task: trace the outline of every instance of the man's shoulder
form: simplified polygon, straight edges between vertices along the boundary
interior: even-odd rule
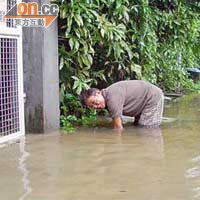
[[[106,88],[102,90],[104,95],[107,95],[115,93],[120,93],[118,94],[125,92],[126,88],[128,91],[129,89],[133,90],[139,88],[147,89],[151,87],[152,85],[151,83],[145,80],[122,80],[124,81],[119,81],[115,83],[114,83]]]
[[[126,86],[127,82],[128,81],[121,81],[114,83],[105,89],[103,90],[107,93],[115,93],[120,91]]]

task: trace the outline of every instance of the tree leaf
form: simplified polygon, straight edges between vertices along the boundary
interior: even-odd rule
[[[75,17],[74,18],[79,27],[82,26],[83,26],[83,21],[81,16],[77,14],[73,16]]]
[[[60,69],[61,71],[64,65],[64,59],[65,58],[61,57],[60,62]]]
[[[74,80],[79,81],[79,78],[75,76],[72,76],[72,77]]]
[[[76,51],[78,51],[80,45],[78,41],[79,40],[75,40],[74,49]]]
[[[78,86],[79,88],[80,82],[79,81],[74,81],[73,90],[77,88]]]
[[[70,38],[69,43],[71,49],[72,51],[74,47],[74,43],[73,38]]]
[[[101,35],[104,39],[105,31],[102,27],[101,29]]]
[[[135,72],[138,78],[141,78],[142,76],[142,67],[139,65],[135,64],[131,64],[130,68],[132,72]]]
[[[79,96],[82,90],[82,85],[80,85],[78,86],[76,91]]]
[[[93,63],[93,59],[91,55],[89,53],[88,55],[88,59],[91,66]]]
[[[71,29],[72,21],[72,16],[69,16],[67,19],[67,31],[65,32],[70,33]]]
[[[122,4],[122,0],[117,0],[116,3],[116,9],[119,9],[120,8]]]
[[[81,58],[84,64],[89,68],[91,65],[89,61],[87,56],[85,55],[81,55]]]

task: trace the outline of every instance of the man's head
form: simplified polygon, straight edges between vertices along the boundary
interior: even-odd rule
[[[87,106],[88,107],[97,109],[101,109],[105,108],[105,100],[103,96],[102,95],[100,90],[95,88],[90,88],[92,89],[85,90],[81,92],[81,100],[82,104]]]

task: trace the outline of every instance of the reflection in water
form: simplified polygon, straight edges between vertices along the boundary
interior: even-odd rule
[[[198,96],[194,100],[188,96],[179,102],[171,102],[171,106],[165,109],[165,117],[178,118],[177,121],[162,124],[161,129],[146,129],[129,126],[125,127],[125,131],[121,135],[111,130],[111,126],[97,126],[94,130],[92,127],[79,129],[76,133],[72,134],[26,135],[26,152],[24,147],[25,142],[5,148],[0,151],[0,177],[1,199],[38,200],[76,200],[80,199],[87,200],[105,200],[118,199],[128,200],[132,199],[145,200],[179,200],[200,199],[200,139],[199,135],[200,125],[200,116],[198,111],[200,104],[200,99]]]
[[[193,185],[193,189],[192,190],[194,194],[194,198],[195,198],[199,199],[200,195],[199,176],[200,178],[200,165],[199,167],[200,161],[200,156],[197,156],[191,159],[192,163],[193,161],[193,166],[190,168],[186,170],[185,177],[191,180],[192,180]]]
[[[135,132],[137,136],[138,136],[140,140],[143,144],[143,146],[146,146],[146,148],[149,148],[145,151],[148,151],[150,156],[152,156],[155,158],[160,159],[164,158],[164,141],[162,133],[162,129],[160,128],[140,128],[135,128],[130,132],[134,133]]]
[[[30,193],[31,193],[32,189],[30,185],[30,182],[28,178],[29,173],[27,169],[26,162],[26,160],[29,155],[29,153],[25,151],[25,137],[24,137],[20,139],[20,143],[19,144],[21,156],[19,159],[19,164],[18,168],[22,175],[22,180],[24,188],[24,194],[21,196],[19,200],[24,200],[26,196]]]
[[[200,163],[200,156],[199,156],[192,158],[193,163],[194,162],[196,162]]]
[[[158,157],[163,158],[164,158],[164,142],[162,133],[161,128],[159,128],[155,129],[143,130],[145,131],[143,132],[148,131],[147,136],[152,139],[154,144],[155,148],[157,151],[155,152]]]
[[[200,197],[200,167],[199,144],[200,116],[199,112],[200,104],[200,95],[198,94],[190,94],[192,95],[188,95],[183,98],[178,103],[174,102],[172,107],[171,108],[167,110],[166,114],[169,116],[176,116],[179,120],[174,124],[172,125],[175,127],[174,132],[177,138],[177,130],[179,133],[179,139],[183,144],[185,153],[186,153],[190,156],[189,159],[185,158],[185,160],[189,160],[189,162],[185,162],[184,164],[185,170],[184,176],[190,191],[192,192],[192,197],[195,198],[199,199]]]
[[[194,198],[198,198],[199,200],[200,194],[200,187],[197,187],[193,189],[194,193],[195,193]]]
[[[200,168],[198,167],[194,167],[192,168],[191,168],[187,170],[185,175],[187,179],[188,178],[195,178],[199,176],[200,176]]]

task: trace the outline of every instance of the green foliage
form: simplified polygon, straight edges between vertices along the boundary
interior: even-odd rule
[[[199,56],[200,50],[200,20],[199,16],[200,10],[200,5],[199,1],[191,0],[134,0],[130,1],[126,0],[72,0],[68,1],[64,0],[56,0],[60,8],[59,25],[59,36],[60,76],[60,83],[65,93],[80,94],[81,90],[92,86],[96,86],[101,89],[117,81],[127,79],[145,79],[159,86],[165,91],[177,91],[194,88],[194,86],[188,78],[185,68],[199,66],[200,60]],[[84,117],[83,121],[87,121]]]
[[[106,86],[116,81],[124,79],[146,79],[167,91],[171,90],[175,91],[179,88],[183,88],[188,79],[184,69],[187,67],[199,66],[200,39],[199,41],[200,25],[199,15],[200,9],[200,4],[198,1],[174,0],[135,0],[131,1],[111,0],[107,1],[103,0],[75,0],[71,1],[57,0],[60,7],[59,33],[61,82],[65,84],[67,91],[79,93],[84,88],[97,85]],[[70,77],[76,77],[75,80]]]
[[[62,98],[61,105],[61,120],[60,118],[61,127],[69,133],[71,133],[75,131],[75,125],[81,125],[85,126],[92,125],[93,123],[96,119],[96,110],[83,108],[78,98],[71,94],[67,93],[68,94],[62,93],[61,100]]]
[[[194,84],[195,83],[191,80],[189,81],[188,81],[186,86],[185,87],[185,92],[188,93],[192,93],[190,92],[195,93],[200,93],[200,81],[199,81]]]

